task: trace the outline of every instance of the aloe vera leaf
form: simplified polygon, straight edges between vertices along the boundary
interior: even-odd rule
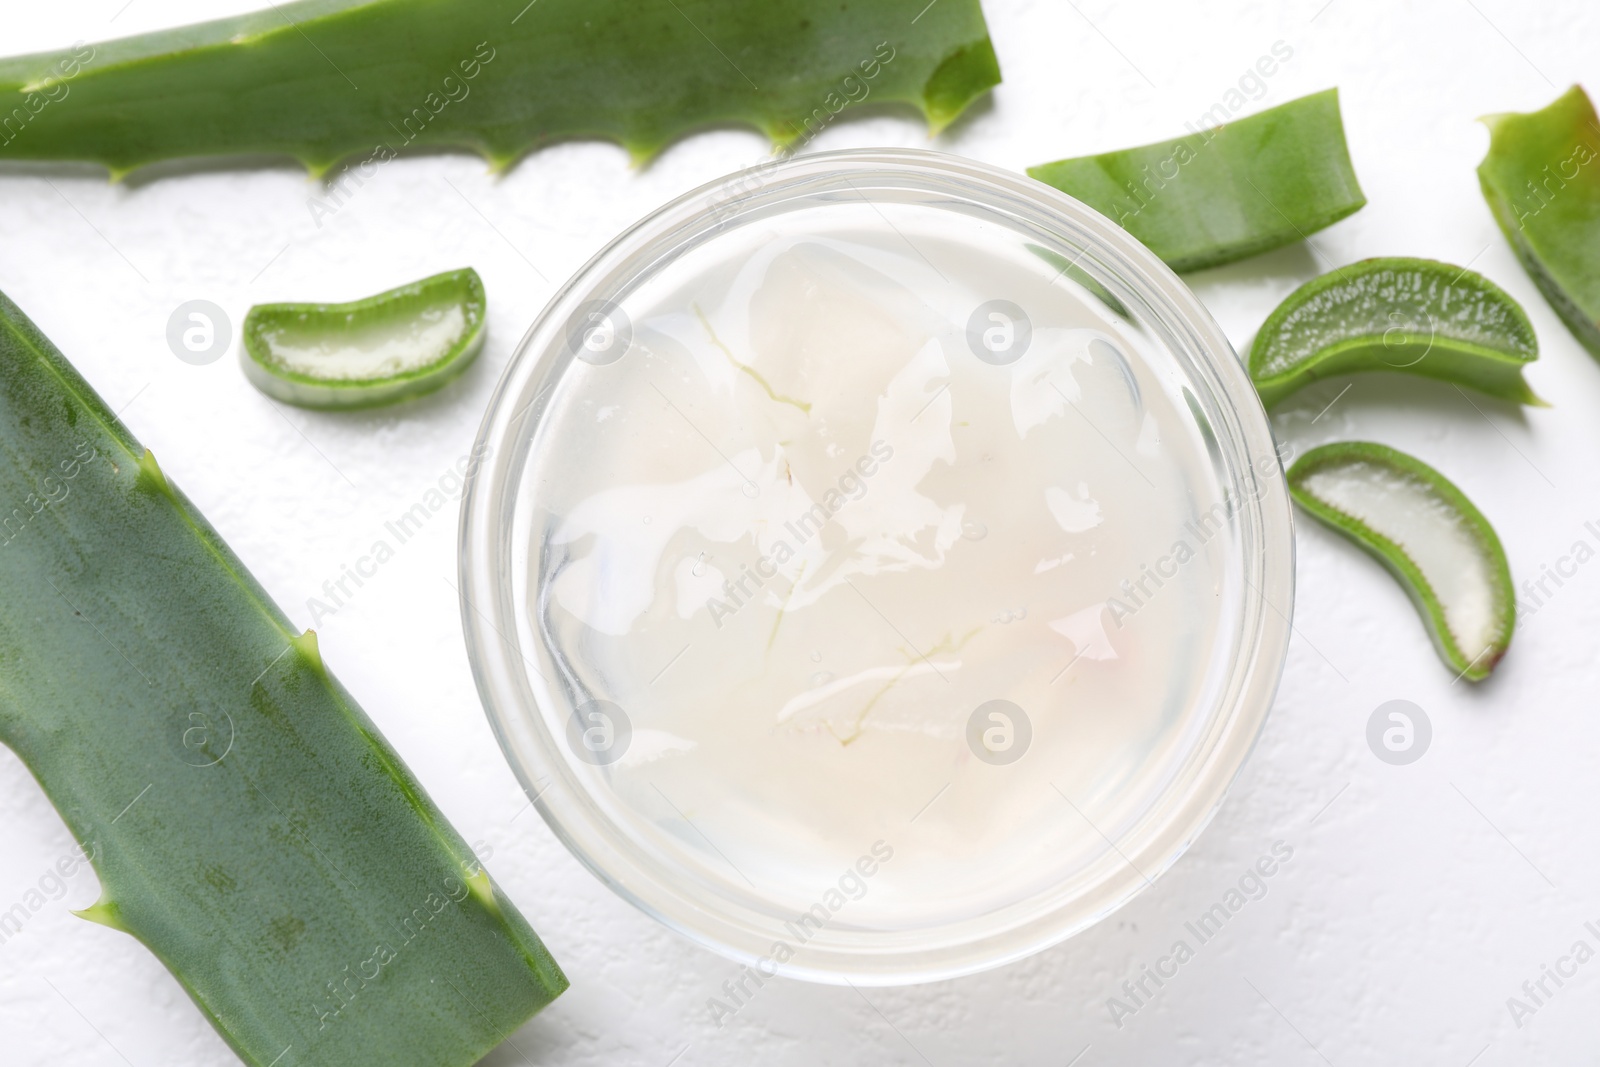
[[[1229,263],[1297,241],[1350,215],[1366,203],[1348,156],[1336,88],[1291,101],[1248,117],[1171,140],[1093,156],[1066,159],[1029,168],[1027,174],[1075,197],[1123,226],[1177,272],[1192,271]]]
[[[1496,220],[1522,264],[1561,319],[1590,353],[1600,358],[1600,161],[1600,120],[1583,88],[1574,86],[1546,108],[1532,113],[1503,113],[1482,118],[1490,133],[1490,147],[1478,170],[1481,187]]]
[[[299,635],[211,527],[54,347],[10,301],[0,295],[0,496],[13,510],[0,521],[0,737],[29,767],[78,841],[89,843],[103,896],[84,916],[133,934],[166,965],[244,1062],[262,1067],[378,1063],[434,1066],[471,1064],[565,988],[566,980],[531,928],[502,894],[354,700],[325,669],[313,632]]]
[[[1249,370],[1266,407],[1310,383],[1336,375],[1368,371],[1391,370],[1451,381],[1509,401],[1544,406],[1523,378],[1524,369],[1538,357],[1537,337],[1525,313],[1513,298],[1481,275],[1438,261],[1410,258],[1374,258],[1320,276],[1297,289],[1276,308],[1258,332],[1249,355]]]
[[[643,6],[618,0],[542,0],[525,8],[498,0],[302,0],[254,13],[82,48],[0,60],[0,118],[0,159],[85,160],[104,164],[117,176],[149,162],[183,157],[247,153],[289,154],[318,175],[357,152],[382,163],[408,145],[476,150],[499,169],[535,146],[561,139],[602,138],[620,143],[641,161],[688,131],[726,123],[757,127],[781,145],[809,136],[845,107],[868,100],[914,104],[937,132],[1000,78],[978,0],[943,0],[922,10],[905,0],[863,0],[843,5],[801,0],[679,0]]]
[[[1374,442],[1340,442],[1311,449],[1292,465],[1287,475],[1291,496],[1301,507],[1372,554],[1396,576],[1415,603],[1442,659],[1458,676],[1477,682],[1487,677],[1504,654],[1511,640],[1515,619],[1514,592],[1504,549],[1489,523],[1461,491],[1435,469],[1410,456]]]
[[[361,300],[335,304],[284,303],[253,306],[245,318],[240,359],[247,378],[263,393],[285,402],[311,408],[346,409],[385,404],[431,392],[463,373],[481,350],[485,337],[485,295],[480,277],[470,268],[435,275]]]

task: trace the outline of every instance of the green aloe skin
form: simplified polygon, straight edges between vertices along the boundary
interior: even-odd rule
[[[1512,297],[1481,275],[1438,261],[1409,258],[1379,258],[1362,261],[1319,277],[1296,289],[1269,317],[1255,337],[1247,364],[1264,404],[1269,407],[1312,382],[1340,374],[1388,370],[1449,381],[1518,403],[1543,405],[1523,378],[1524,369],[1538,358],[1537,337],[1525,313]]]
[[[1490,149],[1478,169],[1481,187],[1497,222],[1529,275],[1568,327],[1589,352],[1600,359],[1600,120],[1583,88],[1575,86],[1547,107],[1533,113],[1504,113],[1483,118],[1490,132]]]
[[[486,336],[486,301],[482,281],[473,269],[445,272],[360,300],[336,304],[284,303],[253,306],[244,321],[241,361],[246,377],[264,394],[307,408],[348,409],[388,404],[434,391],[464,372],[480,352]]]
[[[718,125],[755,126],[781,145],[807,138],[844,108],[869,100],[912,104],[939,130],[1001,78],[978,0],[857,0],[847,5],[798,0],[683,0],[642,6],[617,0],[543,0],[525,5],[504,0],[298,0],[260,12],[76,49],[0,61],[0,159],[83,160],[105,164],[117,177],[143,164],[184,157],[267,153],[295,157],[318,175],[357,153],[385,162],[403,147],[452,147],[478,151],[497,169],[548,141],[578,138],[609,138],[643,161],[688,131]]]
[[[166,965],[241,1059],[259,1067],[371,1064],[431,1066],[472,1064],[567,987],[559,967],[359,707],[322,664],[314,633],[299,634],[209,525],[54,347],[12,303],[0,295],[0,498],[9,510],[0,524],[0,739],[23,759],[93,862],[103,889],[101,900],[80,915],[134,935]]]
[[[1411,456],[1379,444],[1355,441],[1329,444],[1305,452],[1286,473],[1291,496],[1307,513],[1353,541],[1382,563],[1397,578],[1415,604],[1442,660],[1459,677],[1476,683],[1487,678],[1508,649],[1515,626],[1515,596],[1505,551],[1488,520],[1455,485],[1433,468]],[[1478,583],[1462,583],[1459,570],[1440,573],[1437,559],[1430,561],[1426,554],[1437,546],[1409,544],[1406,533],[1397,526],[1407,512],[1431,512],[1459,530],[1471,547],[1471,561],[1450,560],[1474,570]],[[1355,513],[1347,502],[1328,492],[1319,476],[1326,475],[1365,486],[1367,502],[1381,502],[1382,519],[1369,519]],[[1471,609],[1489,611],[1488,625],[1471,637],[1458,631],[1461,606],[1482,591],[1487,601]]]
[[[1193,271],[1229,263],[1297,241],[1352,214],[1366,203],[1348,155],[1336,89],[1329,89],[1229,123],[1177,139],[1099,155],[1068,159],[1029,168],[1027,174],[1071,195],[1116,221],[1178,272]]]

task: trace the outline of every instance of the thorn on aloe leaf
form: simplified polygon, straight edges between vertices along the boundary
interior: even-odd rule
[[[476,872],[466,877],[466,883],[472,894],[491,914],[497,917],[501,914],[499,905],[494,892],[492,882],[486,870],[479,865]]]
[[[309,666],[320,673],[325,671],[324,663],[320,653],[320,649],[316,632],[310,628],[297,637],[291,638],[290,642],[303,661]]]
[[[83,919],[126,933],[133,933],[122,919],[119,907],[109,896],[102,895],[95,903],[86,908],[73,911],[73,914]]]
[[[137,484],[147,487],[175,501],[174,491],[159,466],[152,452],[147,448],[138,461]]]
[[[487,165],[489,174],[498,177],[507,172],[515,163],[519,157],[519,152],[496,152],[482,149],[479,153]]]

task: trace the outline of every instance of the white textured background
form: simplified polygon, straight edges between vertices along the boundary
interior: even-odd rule
[[[493,1065],[928,1064],[1569,1064],[1594,1062],[1600,960],[1592,961],[1518,1028],[1505,1000],[1600,924],[1599,780],[1600,564],[1586,567],[1525,625],[1492,683],[1452,686],[1401,591],[1374,563],[1322,530],[1301,524],[1297,632],[1273,718],[1231,797],[1200,842],[1149,891],[1097,928],[1023,963],[961,981],[862,993],[777,980],[720,1031],[709,1024],[704,1003],[737,968],[637,915],[581,869],[530,812],[486,725],[468,673],[454,595],[455,515],[441,514],[320,630],[322,652],[468,840],[473,842],[572,977],[572,990],[485,1061]],[[413,157],[391,164],[319,229],[306,204],[319,190],[292,166],[194,170],[114,187],[89,168],[0,170],[0,285],[55,340],[196,502],[299,625],[310,624],[306,602],[463,456],[511,347],[557,285],[621,228],[673,196],[764,156],[759,136],[722,130],[681,141],[641,173],[609,144],[547,148],[497,180],[471,155]],[[1473,0],[1189,3],[986,0],[1006,83],[933,146],[1013,167],[1172,136],[1222,98],[1277,40],[1295,52],[1252,109],[1337,84],[1367,208],[1303,245],[1192,278],[1238,348],[1283,294],[1328,267],[1372,255],[1425,255],[1480,269],[1525,303],[1544,346],[1531,382],[1556,407],[1526,412],[1430,382],[1361,379],[1313,424],[1344,382],[1307,392],[1277,422],[1299,447],[1354,435],[1394,444],[1445,470],[1497,524],[1520,578],[1561,557],[1600,515],[1600,370],[1558,323],[1496,232],[1473,173],[1488,140],[1475,115],[1540,107],[1577,79],[1600,91],[1600,10],[1592,4]],[[238,323],[252,302],[349,298],[468,263],[484,275],[492,304],[489,348],[466,378],[424,402],[377,415],[329,416],[274,406],[245,383],[232,356],[203,368],[176,360],[163,339],[169,314],[186,299],[214,300]],[[132,938],[69,916],[98,893],[87,871],[0,948],[0,1064],[191,1066],[235,1062],[174,981]],[[60,0],[4,5],[0,49],[16,53],[160,27],[261,5],[241,0]],[[1137,1014],[1115,1027],[1105,1003],[1280,839],[1295,850],[1287,866]],[[72,842],[20,762],[0,749],[0,911],[19,901]],[[1416,701],[1433,720],[1433,746],[1417,764],[1391,768],[1368,751],[1363,729],[1374,707],[1393,697]],[[911,116],[839,122],[815,148],[928,144]]]

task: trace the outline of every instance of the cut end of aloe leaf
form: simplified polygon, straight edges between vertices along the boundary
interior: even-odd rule
[[[253,306],[244,322],[241,361],[247,377],[261,392],[285,402],[311,408],[342,409],[386,404],[433,391],[464,372],[482,348],[485,331],[485,295],[480,277],[469,268],[432,276],[364,299],[342,304],[285,303]]]
[[[1349,158],[1336,89],[1328,89],[1237,120],[1227,113],[1213,123],[1177,139],[1099,155],[1068,159],[1029,168],[1027,174],[1086,203],[1125,228],[1177,271],[1191,271],[1225,264],[1297,241],[1354,213],[1366,203]]]
[[[999,64],[990,39],[986,37],[953,51],[935,70],[923,87],[922,104],[932,135],[939,134],[964,112],[971,103],[1002,81]]]
[[[1478,170],[1480,185],[1498,225],[1531,278],[1572,333],[1594,355],[1600,359],[1600,119],[1584,89],[1575,85],[1547,107],[1531,113],[1501,113],[1482,118],[1490,133],[1490,147]]]
[[[1291,494],[1301,507],[1375,556],[1394,573],[1417,605],[1443,661],[1460,677],[1476,682],[1488,677],[1509,646],[1515,622],[1514,594],[1505,553],[1490,524],[1462,493],[1437,471],[1411,456],[1372,442],[1342,442],[1313,449],[1298,460],[1287,473]]]
[[[1510,401],[1544,407],[1523,378],[1524,369],[1538,358],[1538,341],[1527,315],[1512,297],[1480,274],[1437,261],[1411,258],[1379,258],[1362,261],[1314,279],[1293,292],[1269,317],[1257,335],[1249,355],[1249,371],[1267,407],[1317,380],[1343,374],[1389,370],[1450,381]]]

